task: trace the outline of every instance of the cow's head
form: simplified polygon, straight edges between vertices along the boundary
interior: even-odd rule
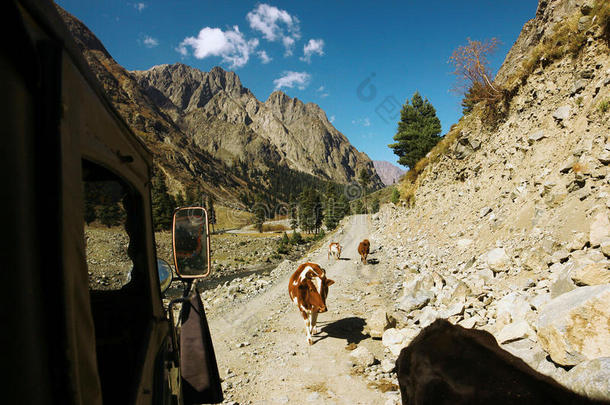
[[[334,283],[333,280],[326,278],[325,274],[320,275],[316,274],[312,271],[309,271],[299,286],[301,293],[309,307],[309,310],[320,313],[328,311],[326,304],[326,298],[328,294],[328,287]]]

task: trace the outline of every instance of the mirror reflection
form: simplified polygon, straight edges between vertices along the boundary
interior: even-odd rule
[[[198,207],[188,207],[177,210],[174,215],[173,228],[173,243],[176,272],[182,277],[200,277],[206,275],[209,271],[208,219],[205,209]]]
[[[172,270],[170,266],[166,261],[161,259],[157,259],[157,268],[159,277],[161,293],[165,293],[171,284],[172,280]]]

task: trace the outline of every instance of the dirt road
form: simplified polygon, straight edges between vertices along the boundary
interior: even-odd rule
[[[367,216],[352,216],[348,223],[330,236],[330,240],[340,242],[343,247],[341,260],[327,259],[326,246],[322,247],[300,260],[270,288],[250,301],[216,315],[209,320],[221,375],[228,403],[272,404],[276,403],[359,404],[375,404],[394,403],[398,396],[391,383],[396,383],[395,376],[381,373],[379,367],[367,368],[357,367],[350,359],[350,352],[346,346],[351,343],[366,347],[381,361],[387,356],[379,340],[372,340],[364,331],[366,316],[377,308],[389,306],[389,292],[395,281],[392,272],[386,272],[382,263],[361,265],[356,247],[361,240],[368,237],[369,225]],[[320,264],[327,272],[327,276],[337,282],[330,288],[327,303],[329,311],[318,317],[319,332],[311,346],[306,343],[303,319],[287,294],[288,279],[298,264],[308,260]],[[372,241],[370,261],[375,263],[376,241]]]

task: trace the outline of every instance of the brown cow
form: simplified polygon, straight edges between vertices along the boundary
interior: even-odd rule
[[[565,388],[550,378],[537,372],[520,359],[500,348],[495,339],[489,332],[461,327],[439,319],[426,328],[405,348],[401,352],[396,362],[398,378],[403,404],[416,405],[434,404],[447,405],[461,404],[530,405],[555,404],[559,405],[594,404],[602,404],[607,402],[585,398]]]
[[[358,253],[360,254],[362,263],[367,265],[367,257],[369,253],[370,245],[369,239],[365,239],[359,244],[358,249]]]
[[[340,257],[342,249],[341,245],[337,242],[331,242],[329,245],[327,259],[330,259],[331,256],[337,259],[340,259]]]
[[[313,344],[312,335],[317,333],[316,325],[318,313],[327,312],[326,299],[328,292],[328,287],[334,283],[334,281],[326,278],[325,270],[321,268],[318,264],[307,262],[298,267],[294,274],[290,277],[288,289],[291,300],[297,305],[305,322],[308,344]]]

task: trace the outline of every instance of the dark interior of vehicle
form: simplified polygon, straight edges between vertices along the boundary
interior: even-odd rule
[[[145,287],[148,282],[145,271],[146,263],[144,229],[140,206],[142,200],[134,188],[114,173],[98,165],[84,160],[83,165],[83,184],[109,185],[114,183],[113,191],[117,189],[116,185],[120,185],[121,193],[111,192],[101,193],[93,205],[98,214],[103,208],[103,204],[117,204],[116,197],[120,197],[122,215],[118,215],[120,224],[116,226],[123,227],[129,238],[127,253],[133,264],[127,283],[116,289],[99,289],[90,279],[90,300],[95,329],[98,370],[101,382],[104,403],[132,403],[135,393],[130,391],[139,384],[133,382],[140,377],[142,361],[147,347],[150,325],[152,318],[151,299]],[[88,257],[88,267],[92,265]]]

